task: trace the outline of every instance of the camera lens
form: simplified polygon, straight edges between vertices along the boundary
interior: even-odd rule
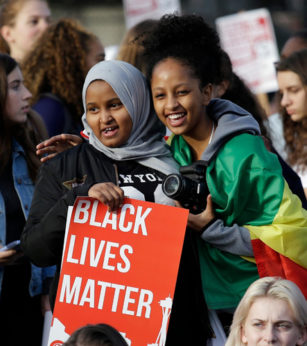
[[[178,192],[181,188],[181,180],[179,176],[175,174],[173,174],[168,176],[167,176],[163,182],[162,187],[163,191],[167,196],[172,198],[176,196]]]

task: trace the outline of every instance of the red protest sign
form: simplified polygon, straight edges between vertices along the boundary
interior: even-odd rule
[[[62,266],[53,318],[48,345],[60,344],[65,341],[74,330],[89,323],[107,323],[119,330],[131,346],[164,345],[184,237],[188,214],[188,210],[138,200],[126,199],[124,204],[117,212],[109,213],[105,205],[90,197],[79,197],[76,201],[67,223],[66,240],[63,252]]]

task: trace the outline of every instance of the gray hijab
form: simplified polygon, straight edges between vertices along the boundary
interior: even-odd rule
[[[89,143],[110,158],[116,160],[135,160],[145,166],[153,168],[166,174],[174,173],[178,171],[178,165],[173,159],[170,151],[164,139],[165,132],[165,128],[156,115],[152,108],[149,89],[145,78],[140,71],[130,64],[122,61],[109,60],[100,62],[92,67],[87,74],[84,84],[82,93],[83,105],[85,112],[82,117],[83,124],[87,135],[89,136]],[[110,85],[128,111],[133,123],[131,134],[127,142],[119,148],[111,148],[104,145],[99,141],[88,124],[86,118],[86,101],[85,97],[88,86],[95,80],[103,80]]]

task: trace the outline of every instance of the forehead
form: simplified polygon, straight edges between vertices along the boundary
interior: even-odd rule
[[[156,64],[153,70],[152,77],[152,82],[154,83],[156,79],[162,80],[165,79],[165,80],[169,78],[170,77],[178,79],[190,79],[199,80],[195,76],[192,69],[189,65],[184,62],[180,60],[175,58],[170,57],[163,60],[162,60]]]
[[[259,297],[254,301],[249,310],[247,319],[271,320],[285,320],[294,321],[294,317],[290,306],[286,300],[269,297]]]
[[[86,98],[89,98],[99,96],[100,100],[108,99],[110,96],[114,98],[114,97],[118,97],[114,90],[113,89],[110,84],[103,80],[93,80],[88,86],[86,92]]]
[[[22,73],[19,67],[20,66],[16,66],[7,76],[7,79],[8,83],[9,83],[15,80],[21,80],[22,78]]]
[[[278,83],[280,88],[285,88],[292,85],[297,85],[301,86],[303,84],[298,74],[292,71],[278,71],[277,75]]]
[[[25,1],[20,10],[17,16],[25,16],[23,15],[30,16],[50,16],[50,10],[47,3],[45,1],[35,0],[31,0],[29,1]]]

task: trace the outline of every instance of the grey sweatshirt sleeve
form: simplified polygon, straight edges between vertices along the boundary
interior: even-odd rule
[[[242,226],[235,224],[231,226],[224,226],[224,222],[218,218],[206,228],[204,230],[201,235],[202,239],[207,242],[211,245],[223,251],[237,255],[253,257],[254,256],[251,241],[250,234],[248,229]]]

